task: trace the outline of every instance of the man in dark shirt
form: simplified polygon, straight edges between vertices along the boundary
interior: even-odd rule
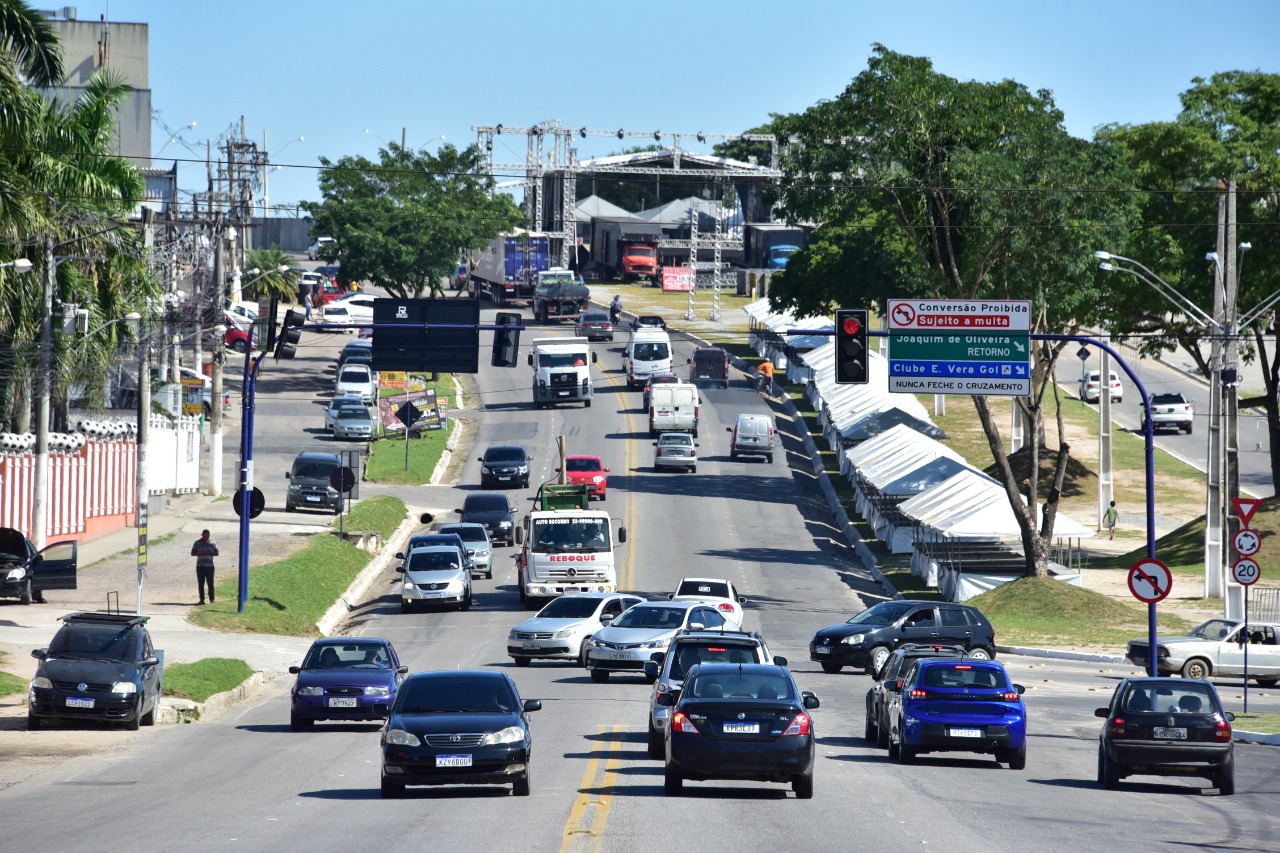
[[[196,558],[196,571],[200,606],[205,604],[205,589],[207,585],[209,603],[214,603],[214,558],[219,556],[218,546],[210,537],[209,529],[204,529],[199,539],[194,542],[190,554]]]

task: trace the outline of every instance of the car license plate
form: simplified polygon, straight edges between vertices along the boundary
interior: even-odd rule
[[[630,656],[628,654],[620,652],[613,652],[609,654],[608,659],[617,661],[628,660]]]
[[[524,641],[521,647],[525,650],[538,650],[540,647],[537,642],[529,641]]]
[[[91,698],[66,697],[66,707],[90,709],[94,707],[95,700]]]
[[[580,588],[573,587],[563,588],[563,594],[577,594],[581,592]]]
[[[357,699],[354,697],[332,697],[328,699],[328,707],[333,708],[353,708],[357,707]]]
[[[509,480],[513,478],[509,475],[500,475],[496,478],[499,480]]]
[[[465,755],[440,755],[436,756],[436,767],[468,767],[472,766],[472,757],[469,753]]]
[[[556,394],[557,396],[566,397],[570,395],[570,391],[557,391]]]
[[[830,654],[830,648],[823,646],[819,646],[814,649],[815,654],[823,655]]]
[[[983,734],[982,729],[974,728],[953,728],[950,729],[950,735],[953,737],[980,738]]]
[[[750,723],[741,723],[727,722],[723,724],[723,732],[726,734],[759,734],[759,724],[754,722]]]
[[[1187,739],[1187,728],[1183,727],[1154,727],[1152,736],[1156,739],[1179,739],[1183,740]]]
[[[320,496],[306,496],[306,500],[309,502],[320,502]]]

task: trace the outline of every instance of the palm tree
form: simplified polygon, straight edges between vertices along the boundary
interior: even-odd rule
[[[39,87],[52,87],[63,79],[63,67],[61,49],[53,29],[42,15],[18,0],[0,0],[0,233],[10,237],[23,233],[31,233],[35,218],[21,173],[8,162],[14,152],[21,152],[28,146],[30,126],[34,118],[24,81]],[[5,284],[0,281],[0,295]]]
[[[262,272],[245,290],[246,298],[255,298],[259,295],[273,295],[288,301],[294,301],[298,290],[300,279],[299,271],[295,268],[296,262],[291,256],[282,251],[277,244],[270,247],[252,250],[249,254],[248,263],[250,269],[257,269]],[[286,272],[280,272],[281,267],[287,268]]]

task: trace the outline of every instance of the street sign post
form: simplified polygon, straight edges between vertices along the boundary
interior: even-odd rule
[[[1131,567],[1128,577],[1128,587],[1136,599],[1148,604],[1154,604],[1166,598],[1171,590],[1171,573],[1167,566],[1159,560],[1151,558],[1145,558],[1138,561]],[[1153,642],[1148,654],[1154,661],[1155,647]]]
[[[1025,396],[1031,394],[1030,351],[1031,306],[1029,300],[889,300],[887,315],[889,327],[889,392]]]
[[[1249,588],[1260,579],[1260,566],[1252,557],[1260,551],[1261,537],[1248,526],[1261,503],[1259,499],[1234,497],[1232,501],[1237,515],[1244,527],[1237,532],[1233,540],[1233,547],[1240,557],[1232,566],[1231,574],[1233,581],[1243,587],[1243,624],[1240,635],[1242,648],[1244,685],[1243,692],[1243,712],[1248,713],[1249,647]]]

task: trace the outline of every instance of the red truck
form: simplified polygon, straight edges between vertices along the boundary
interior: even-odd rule
[[[658,272],[657,246],[661,236],[661,225],[640,221],[593,221],[592,228],[591,259],[598,271],[607,278],[629,281],[640,279],[655,279]]]

